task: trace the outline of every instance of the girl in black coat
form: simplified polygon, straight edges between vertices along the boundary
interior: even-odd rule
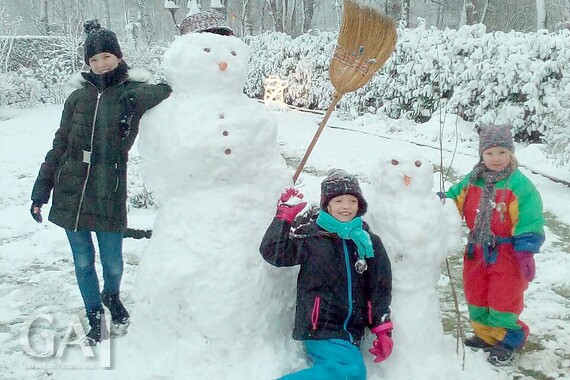
[[[126,175],[128,152],[134,142],[138,129],[138,122],[143,113],[170,95],[171,89],[167,84],[155,85],[146,83],[137,78],[124,61],[116,35],[111,31],[104,29],[96,21],[85,23],[87,36],[84,46],[85,63],[90,67],[90,71],[80,73],[77,89],[66,100],[59,128],[55,135],[52,148],[47,154],[33,188],[31,214],[37,222],[42,223],[41,207],[48,202],[53,190],[53,198],[48,220],[65,229],[73,255],[76,276],[91,328],[86,337],[86,343],[93,345],[107,337],[108,333],[105,328],[103,304],[109,308],[114,324],[126,326],[129,322],[129,315],[119,297],[120,284],[123,272],[122,244],[123,234],[127,224],[126,213],[127,186]],[[101,295],[95,265],[95,252],[91,231],[96,233],[103,272],[104,286]]]
[[[360,217],[367,211],[367,204],[363,196],[357,179],[343,170],[335,169],[321,183],[321,209],[317,217],[291,231],[291,223],[307,203],[298,200],[303,196],[294,189],[287,189],[279,200],[277,214],[268,229],[261,244],[260,251],[265,261],[277,267],[300,265],[297,286],[297,302],[293,338],[302,341],[309,356],[313,363],[312,367],[286,376],[281,379],[366,379],[366,371],[359,345],[367,326],[378,336],[369,352],[376,356],[375,362],[380,362],[390,355],[392,346],[391,335],[392,323],[389,318],[391,298],[391,271],[389,259],[379,237],[372,233]]]

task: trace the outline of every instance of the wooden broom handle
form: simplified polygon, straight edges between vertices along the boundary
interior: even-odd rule
[[[337,104],[343,95],[339,92],[335,91],[333,95],[332,101],[327,110],[313,138],[302,159],[293,177],[293,182],[296,183],[298,178],[304,167],[317,141],[325,127],[328,120],[331,114],[335,108]]]

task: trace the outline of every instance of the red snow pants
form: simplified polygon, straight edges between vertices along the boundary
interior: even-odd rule
[[[491,264],[485,262],[482,249],[478,246],[473,247],[473,258],[467,258],[467,248],[464,257],[463,277],[465,294],[468,306],[470,321],[476,335],[492,345],[500,342],[511,348],[519,348],[523,346],[529,334],[529,327],[518,318],[524,307],[524,292],[528,287],[528,283],[519,268],[512,245],[512,243],[497,245],[497,261]]]

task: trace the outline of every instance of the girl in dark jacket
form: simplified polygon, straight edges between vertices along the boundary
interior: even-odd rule
[[[267,231],[261,244],[260,251],[265,261],[277,267],[300,265],[297,286],[297,302],[293,339],[302,340],[313,367],[285,376],[281,379],[366,379],[366,371],[359,345],[367,326],[378,336],[369,352],[376,356],[375,362],[381,362],[390,355],[392,347],[391,333],[392,325],[389,318],[391,298],[391,269],[389,259],[379,237],[372,233],[360,217],[367,211],[367,204],[363,196],[357,179],[343,170],[335,169],[321,183],[321,210],[316,217],[292,231],[291,224],[296,216],[306,205],[302,200],[302,195],[295,189],[286,189],[278,203],[277,214]]]
[[[38,223],[42,223],[41,206],[47,203],[53,189],[53,198],[49,216],[50,221],[65,229],[73,254],[76,276],[91,328],[86,337],[86,343],[93,345],[109,336],[103,320],[104,313],[103,304],[109,308],[114,324],[127,326],[129,322],[129,315],[119,297],[120,284],[123,271],[122,246],[123,231],[126,227],[126,168],[128,153],[138,132],[138,123],[143,113],[170,95],[171,89],[167,84],[151,85],[137,78],[122,58],[122,52],[116,36],[112,31],[101,28],[97,20],[85,23],[86,39],[84,46],[85,63],[90,67],[90,72],[82,72],[78,82],[79,88],[66,99],[59,128],[56,132],[52,147],[42,164],[31,195],[32,202],[31,214]],[[96,233],[103,272],[104,286],[101,295],[94,263],[95,251],[91,235],[92,231]]]

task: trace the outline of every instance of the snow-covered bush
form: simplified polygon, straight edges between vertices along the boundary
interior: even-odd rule
[[[70,90],[68,83],[69,76],[81,66],[81,60],[77,50],[77,40],[69,36],[53,37],[37,36],[27,37],[0,37],[1,52],[0,56],[1,60],[0,74],[4,78],[0,83],[0,105],[7,105],[28,106],[41,103],[63,103]]]
[[[0,37],[0,75],[2,79],[0,83],[0,105],[12,105],[24,107],[36,104],[47,103],[63,103],[65,99],[73,89],[69,85],[69,77],[84,67],[82,48],[82,38],[71,36],[28,36],[26,37]],[[125,57],[130,66],[145,68],[153,73],[157,81],[163,80],[160,65],[166,47],[162,46],[143,47],[129,42],[121,44]]]
[[[559,102],[550,106],[547,113],[546,121],[548,126],[545,132],[544,139],[546,143],[546,152],[548,156],[554,159],[559,166],[570,165],[570,99],[567,97],[558,97]],[[565,78],[565,87],[570,94],[570,78]]]
[[[484,25],[465,26],[458,30],[429,28],[422,21],[415,29],[399,29],[396,51],[383,68],[361,89],[345,96],[338,107],[351,115],[382,112],[394,118],[406,117],[418,121],[426,121],[439,106],[460,115],[466,120],[478,122],[510,122],[521,140],[537,140],[549,126],[545,119],[549,108],[556,103],[555,98],[566,95],[560,88],[561,78],[570,76],[570,31],[564,30],[554,33],[539,32],[535,33],[502,32],[486,33]],[[252,51],[249,75],[244,91],[250,96],[261,97],[263,79],[272,73],[290,82],[284,97],[289,104],[303,107],[325,109],[331,101],[332,88],[327,72],[336,39],[335,33],[319,33],[301,36],[295,39],[275,33],[267,33],[247,38]]]
[[[248,76],[244,90],[249,97],[263,97],[263,81],[270,75],[277,75],[281,78],[288,80],[289,85],[285,94],[285,101],[291,105],[315,109],[326,109],[330,102],[333,89],[328,76],[328,67],[336,41],[336,34],[327,32],[314,32],[310,34],[305,34],[294,39],[283,33],[266,33],[256,36],[249,36],[244,39],[250,46],[250,62]]]
[[[537,141],[544,137],[551,154],[566,152],[568,144],[567,111],[570,107],[558,101],[567,97],[570,79],[570,31],[566,29],[551,33],[542,30],[536,33],[503,32],[487,33],[484,25],[465,26],[458,30],[429,28],[420,20],[418,27],[411,29],[400,28],[395,52],[381,70],[362,88],[344,96],[337,107],[349,117],[370,113],[384,113],[393,118],[407,118],[417,121],[425,121],[439,108],[473,122],[511,123],[520,141]],[[282,33],[267,33],[243,38],[250,47],[250,65],[244,91],[248,96],[262,98],[264,79],[275,74],[289,83],[284,95],[287,103],[295,106],[325,110],[330,103],[334,89],[327,73],[337,38],[336,33],[314,31],[295,38]],[[81,67],[80,39],[69,37],[0,37],[0,104],[21,105],[50,102],[61,103],[68,93],[67,78]],[[163,80],[160,63],[167,46],[146,47],[126,39],[121,44],[127,62],[133,67],[142,67],[150,70],[158,81]]]
[[[163,55],[167,48],[166,46],[145,46],[128,41],[121,44],[125,60],[130,67],[135,68],[140,68],[145,69],[151,72],[156,82],[164,82],[164,77],[161,65]]]

